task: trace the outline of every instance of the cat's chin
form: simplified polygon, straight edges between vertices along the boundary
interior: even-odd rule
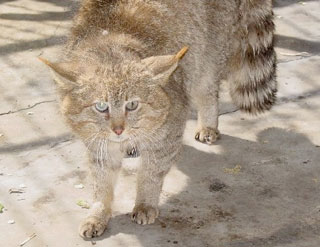
[[[111,136],[107,139],[110,141],[115,142],[120,142],[118,143],[123,142],[129,139],[127,138],[129,137],[121,136],[117,136],[113,137],[115,136]]]

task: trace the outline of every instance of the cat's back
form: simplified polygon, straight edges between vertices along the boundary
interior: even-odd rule
[[[206,38],[218,31],[226,31],[226,27],[230,26],[234,20],[236,4],[236,0],[204,0],[200,1],[188,0],[178,0],[174,1],[170,0],[82,0],[80,8],[74,20],[71,38],[78,40],[98,33],[102,30],[108,30],[120,33],[126,33],[131,34],[145,40],[159,39],[160,43],[155,43],[163,46],[167,43],[171,43],[180,39],[185,39],[185,42],[192,41],[196,36]]]

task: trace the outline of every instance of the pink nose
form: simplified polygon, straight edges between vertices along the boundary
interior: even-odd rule
[[[117,135],[121,135],[124,129],[122,128],[124,127],[117,127],[113,128],[113,130]]]

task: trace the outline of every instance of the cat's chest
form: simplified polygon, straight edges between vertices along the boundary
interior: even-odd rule
[[[138,150],[136,146],[133,146],[133,145],[126,142],[121,143],[119,142],[109,142],[108,145],[108,154],[109,154],[111,159],[120,160],[121,160],[124,158],[134,158],[139,156],[140,155]]]

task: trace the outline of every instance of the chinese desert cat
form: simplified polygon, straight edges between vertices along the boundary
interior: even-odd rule
[[[164,177],[176,160],[182,145],[182,137],[190,103],[198,109],[198,127],[195,137],[198,141],[211,144],[218,138],[218,98],[219,84],[223,79],[229,82],[231,96],[235,104],[244,111],[255,114],[270,109],[276,98],[276,82],[275,78],[276,58],[273,46],[273,36],[274,26],[271,0],[139,0],[83,0],[75,19],[64,57],[61,62],[55,64],[41,58],[54,72],[61,100],[62,111],[74,131],[85,143],[89,151],[91,172],[94,178],[94,203],[89,215],[80,225],[80,236],[89,238],[101,235],[105,229],[111,214],[111,205],[116,178],[127,150],[137,149],[141,157],[141,162],[137,176],[137,196],[131,219],[140,224],[149,224],[154,222],[158,215],[158,203]]]

